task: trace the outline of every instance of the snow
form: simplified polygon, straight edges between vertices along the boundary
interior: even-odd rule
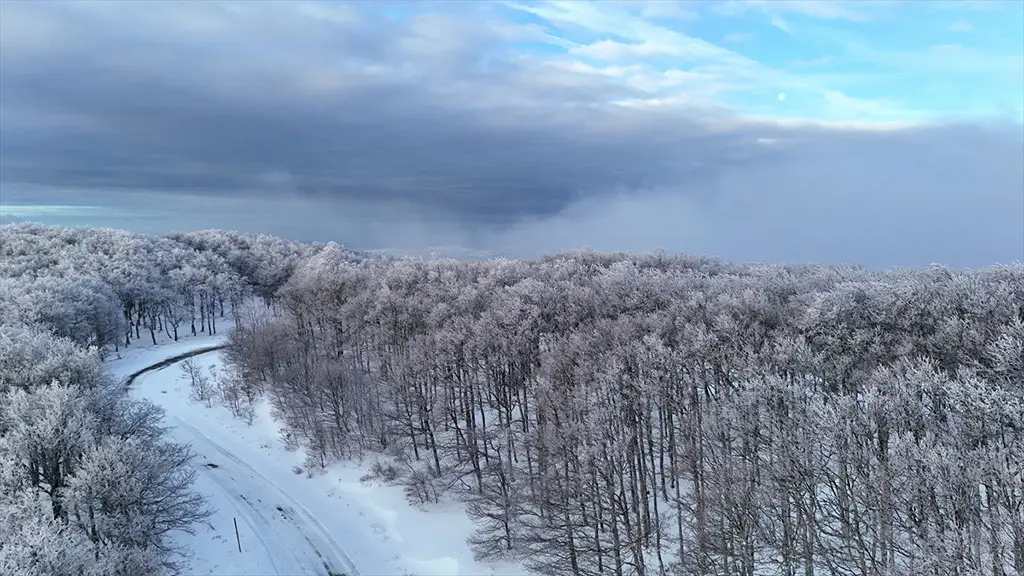
[[[108,364],[114,376],[119,380],[147,367],[158,363],[163,360],[177,356],[193,350],[226,343],[229,331],[233,323],[228,319],[218,320],[218,334],[214,335],[201,334],[196,336],[181,337],[177,343],[161,333],[157,335],[158,345],[153,347],[148,334],[143,334],[143,337],[132,341],[130,346],[115,353],[112,359],[108,360]]]
[[[191,552],[184,572],[191,575],[344,574],[349,576],[392,575],[450,576],[491,574],[499,576],[525,573],[520,565],[475,562],[466,542],[474,526],[458,502],[421,507],[410,505],[400,487],[362,481],[370,469],[371,461],[337,463],[320,475],[296,474],[292,469],[305,466],[302,451],[289,451],[281,443],[279,425],[273,421],[268,404],[260,403],[252,427],[233,417],[226,408],[190,401],[188,384],[182,379],[179,363],[137,377],[131,392],[164,408],[171,438],[193,446],[198,479],[196,486],[215,510],[206,525],[197,527],[195,535],[180,534],[176,542]],[[109,363],[115,375],[120,378],[170,357],[224,342],[226,331],[217,336],[193,337],[180,342],[139,348],[121,353],[122,358]],[[218,352],[197,356],[201,366],[221,366]],[[236,519],[242,551],[238,551],[234,526]]]

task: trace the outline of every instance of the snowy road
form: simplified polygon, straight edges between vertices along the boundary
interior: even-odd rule
[[[241,544],[243,554],[255,556],[254,566],[262,573],[283,575],[304,574],[345,574],[349,576],[360,576],[359,572],[343,549],[309,510],[283,490],[235,455],[180,418],[176,417],[170,419],[175,428],[172,433],[177,441],[190,443],[197,456],[197,468],[207,496],[216,501],[219,514],[225,517],[228,513],[239,520],[239,532],[246,535],[246,542]],[[227,542],[237,546],[238,542]]]
[[[379,532],[354,503],[324,502],[324,498],[310,490],[308,479],[291,471],[291,463],[275,454],[273,432],[261,442],[255,430],[245,439],[236,432],[237,421],[231,421],[223,408],[209,408],[188,400],[188,385],[181,380],[179,363],[137,377],[132,387],[134,395],[147,398],[164,408],[171,438],[177,442],[190,444],[196,454],[197,488],[208,500],[216,512],[195,536],[184,538],[181,543],[190,549],[193,557],[187,573],[199,575],[318,575],[405,574],[410,572],[399,564],[400,555],[382,546],[369,535]],[[204,365],[217,363],[216,352],[195,357]],[[359,561],[352,558],[346,545],[360,555]],[[342,509],[329,515],[324,513],[340,505]],[[236,520],[239,536],[237,542],[234,530]],[[328,527],[318,515],[327,516]]]
[[[304,455],[281,446],[278,426],[265,403],[260,405],[252,427],[234,418],[224,406],[209,406],[189,400],[189,388],[181,376],[180,362],[138,376],[131,386],[131,395],[154,402],[165,410],[169,436],[175,441],[190,444],[195,453],[196,489],[205,496],[214,512],[205,525],[198,526],[194,535],[181,534],[175,539],[191,557],[182,572],[191,576],[296,576],[300,575],[399,576],[522,575],[522,568],[514,564],[486,564],[475,561],[465,542],[473,527],[462,508],[437,504],[427,507],[410,507],[401,487],[362,481],[371,463],[336,463],[328,473],[310,476],[294,471],[304,466]],[[128,351],[109,364],[115,377],[121,378],[171,357],[224,342],[219,335]],[[218,353],[210,352],[194,357],[203,368],[221,365]],[[242,551],[238,550],[234,528],[236,520]]]

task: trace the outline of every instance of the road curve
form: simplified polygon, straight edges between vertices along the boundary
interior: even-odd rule
[[[359,569],[331,533],[315,515],[276,483],[254,468],[243,458],[199,428],[182,419],[171,410],[167,410],[168,433],[173,441],[190,445],[196,456],[192,461],[198,475],[196,487],[218,511],[218,527],[211,526],[211,550],[191,550],[197,557],[205,554],[212,557],[202,559],[215,566],[207,574],[249,574],[262,576],[271,573],[280,576],[311,575],[328,576],[361,576]],[[140,387],[150,378],[154,378],[188,358],[216,352],[222,346],[202,348],[160,361],[128,376],[123,381],[125,387],[135,383]],[[232,520],[237,520],[242,553],[236,555],[236,536],[230,528]],[[165,397],[150,397],[159,405]]]

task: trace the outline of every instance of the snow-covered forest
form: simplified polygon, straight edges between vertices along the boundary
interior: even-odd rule
[[[168,441],[159,407],[129,398],[123,384],[114,379],[102,361],[140,339],[156,342],[159,331],[176,340],[180,335],[216,332],[218,323],[247,294],[269,294],[287,275],[301,247],[275,239],[217,234],[218,245],[189,245],[189,238],[165,239],[112,230],[87,230],[22,224],[0,227],[0,575],[137,576],[175,572],[182,557],[169,537],[176,530],[189,530],[206,516],[209,508],[192,488],[194,473],[188,448]],[[274,264],[251,268],[253,257]]]
[[[175,557],[164,535],[203,517],[204,505],[190,490],[187,451],[164,440],[155,408],[126,398],[99,360],[143,340],[213,332],[227,315],[235,324],[225,355],[235,387],[231,409],[241,416],[262,397],[270,400],[290,442],[302,446],[314,471],[340,459],[366,459],[382,480],[403,485],[412,502],[458,500],[478,526],[469,544],[481,558],[510,557],[541,574],[816,575],[1024,575],[1024,265],[962,271],[939,268],[878,272],[849,267],[741,265],[690,256],[580,253],[553,255],[537,261],[396,259],[355,253],[333,244],[303,245],[270,237],[211,231],[155,237],[122,232],[20,224],[0,228],[0,499],[0,573],[30,565],[34,574],[153,574]]]

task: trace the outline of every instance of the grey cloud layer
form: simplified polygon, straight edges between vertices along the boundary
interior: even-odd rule
[[[742,166],[716,176],[699,195],[680,188],[659,189],[620,195],[606,201],[582,201],[560,215],[519,227],[503,237],[504,244],[535,255],[555,245],[564,248],[583,243],[600,250],[647,250],[661,245],[677,250],[743,260],[836,263],[859,263],[874,267],[921,266],[934,262],[963,267],[973,267],[1024,260],[1024,147],[1007,135],[996,135],[987,130],[962,126],[886,137],[874,135],[817,137],[799,148],[799,154],[781,155],[775,162]]]
[[[439,6],[441,12],[398,22],[345,6],[319,4],[99,3],[92,4],[4,3],[0,41],[2,137],[0,141],[0,176],[7,191],[74,189],[115,204],[120,189],[156,199],[210,197],[206,210],[220,211],[223,225],[325,239],[346,226],[346,239],[367,246],[465,241],[522,254],[588,245],[606,249],[664,247],[744,259],[853,260],[882,265],[943,261],[968,266],[1024,257],[1024,142],[1018,130],[957,126],[912,131],[867,133],[738,121],[719,110],[636,110],[599,105],[636,94],[599,76],[544,67],[538,58],[504,52],[504,42],[535,39],[539,29],[500,22],[485,7]],[[263,206],[267,213],[238,217],[239,206]]]
[[[111,186],[150,189],[257,193],[290,190],[318,195],[407,201],[481,216],[512,217],[524,210],[557,210],[577,189],[603,186],[610,158],[632,156],[638,160],[621,167],[624,179],[665,172],[670,155],[651,146],[637,151],[631,143],[595,139],[584,143],[531,115],[499,128],[486,117],[491,107],[467,111],[467,98],[475,104],[500,96],[501,85],[519,82],[527,73],[506,62],[499,74],[472,73],[472,54],[487,51],[478,33],[460,35],[456,21],[432,16],[392,31],[393,24],[360,16],[349,26],[331,22],[335,35],[319,34],[324,21],[283,12],[278,5],[249,4],[244,9],[258,12],[235,24],[220,24],[231,17],[197,3],[163,9],[175,14],[184,39],[178,43],[156,31],[137,28],[125,33],[127,16],[86,11],[45,41],[15,38],[3,47],[3,116],[16,119],[6,129],[2,147],[5,179],[64,186]],[[543,80],[529,87],[534,97],[561,102],[599,92],[596,85],[543,86]],[[18,11],[59,10],[50,6],[19,6],[5,20],[5,29],[18,27]],[[412,66],[406,79],[393,70],[379,74],[370,67],[375,64],[391,67]],[[512,98],[524,91],[506,87]],[[278,31],[269,38],[260,32],[265,29]],[[296,17],[312,30],[300,30]],[[156,26],[152,14],[144,22]],[[55,118],[66,122],[53,128]]]

